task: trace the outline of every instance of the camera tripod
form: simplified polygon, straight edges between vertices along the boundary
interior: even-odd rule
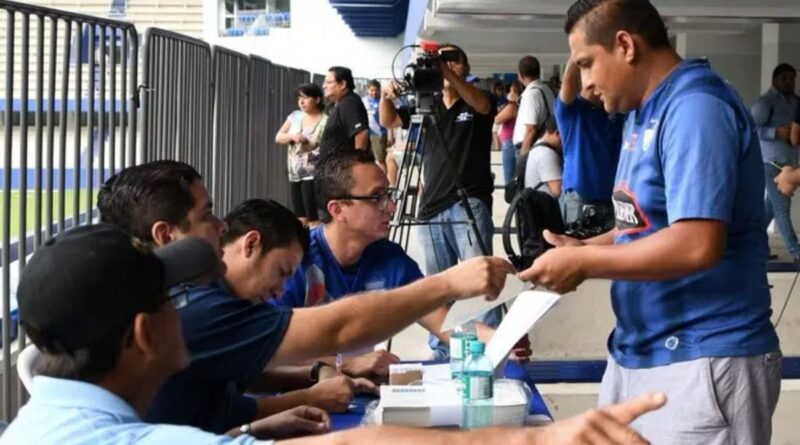
[[[489,251],[481,234],[469,203],[466,191],[461,183],[453,161],[451,150],[441,135],[434,113],[420,113],[412,116],[402,162],[398,169],[396,188],[394,198],[397,206],[390,224],[390,240],[399,244],[407,252],[412,227],[416,226],[449,225],[457,225],[464,224],[468,225],[474,237],[481,254],[485,256],[489,255]],[[460,203],[464,209],[467,220],[461,221],[436,222],[420,220],[416,217],[419,206],[419,200],[423,175],[423,166],[425,155],[425,148],[423,143],[428,132],[439,141],[440,149],[446,150],[446,162],[445,169],[451,172],[456,188]],[[438,269],[443,269],[441,262],[434,248]]]

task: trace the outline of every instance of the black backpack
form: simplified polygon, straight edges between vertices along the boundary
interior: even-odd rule
[[[547,183],[541,182],[534,188],[523,188],[512,200],[504,220],[502,235],[503,245],[509,259],[519,271],[530,267],[534,260],[552,246],[545,241],[542,234],[545,229],[557,234],[563,234],[565,228],[560,208],[556,199],[539,189]],[[515,251],[511,240],[512,230],[517,236],[517,242],[519,249],[519,255]],[[511,228],[514,221],[515,226]]]

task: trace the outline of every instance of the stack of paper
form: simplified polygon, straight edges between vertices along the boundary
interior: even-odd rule
[[[435,383],[429,382],[419,386],[397,386],[387,385],[381,386],[381,398],[376,413],[381,423],[387,424],[422,427],[458,427],[462,421],[462,387],[459,381],[440,381]],[[519,382],[500,380],[494,384],[494,425],[521,426],[526,418],[528,400],[524,390]]]

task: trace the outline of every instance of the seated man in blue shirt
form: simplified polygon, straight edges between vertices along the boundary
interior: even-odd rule
[[[601,97],[607,112],[628,112],[613,198],[617,230],[583,241],[546,233],[546,238],[557,247],[542,255],[520,276],[559,292],[570,292],[587,278],[614,279],[610,294],[617,323],[607,342],[610,355],[600,390],[600,406],[659,388],[673,401],[665,409],[638,420],[634,426],[646,436],[665,444],[770,444],[771,422],[780,392],[781,360],[778,338],[770,320],[771,302],[766,273],[767,239],[763,226],[763,171],[759,141],[747,108],[733,89],[702,60],[682,60],[670,44],[666,28],[656,8],[646,0],[579,0],[568,10],[566,27],[572,59],[581,71],[583,83]]]
[[[398,244],[388,241],[389,223],[395,210],[395,204],[390,194],[387,177],[375,163],[375,159],[367,152],[351,150],[326,158],[318,166],[315,189],[322,225],[311,230],[309,248],[300,267],[284,286],[282,296],[276,302],[281,306],[298,308],[318,306],[362,292],[397,288],[421,279],[423,276],[416,262],[408,256]],[[342,363],[341,371],[350,376],[386,375],[390,364],[398,362],[398,358],[384,349],[370,352],[351,353]],[[447,312],[444,306],[419,320],[420,324],[446,344],[449,340],[448,332],[439,332]],[[479,323],[479,330],[484,338],[490,337],[494,329]]]
[[[585,229],[610,230],[614,227],[614,214],[611,198],[620,150],[624,115],[616,113],[610,115],[604,110],[602,101],[589,89],[581,86],[579,70],[572,61],[568,61],[563,82],[555,103],[555,114],[563,146],[563,194],[560,199],[565,223],[569,224],[584,219],[584,206],[588,205],[593,207],[593,215],[587,223],[596,225]]]
[[[252,423],[246,436],[237,429],[224,436],[217,436],[192,427],[143,423],[141,419],[159,388],[169,376],[188,366],[190,358],[181,334],[180,320],[167,290],[173,285],[215,275],[219,269],[218,255],[207,243],[194,236],[152,251],[129,235],[108,224],[75,228],[47,242],[37,250],[22,275],[17,293],[21,320],[27,334],[40,352],[35,362],[32,396],[0,438],[0,444],[149,444],[182,443],[215,445],[256,443],[255,438],[281,437],[288,434],[319,433],[328,430],[329,418],[325,412],[317,408],[303,407]]]
[[[269,399],[253,399],[242,394],[266,369],[284,365],[295,365],[307,360],[365,347],[385,340],[434,310],[453,300],[482,295],[495,299],[503,287],[506,275],[515,271],[507,261],[494,257],[479,257],[441,273],[389,291],[374,291],[358,297],[319,307],[298,309],[278,308],[261,300],[280,295],[284,280],[292,276],[302,260],[308,234],[294,215],[282,206],[271,203],[268,210],[247,223],[247,231],[235,231],[226,237],[226,261],[230,269],[224,280],[209,286],[186,287],[188,303],[180,309],[184,336],[194,359],[190,367],[170,379],[157,397],[147,420],[196,426],[208,431],[221,432],[265,416],[275,409]],[[97,201],[102,221],[114,224],[144,241],[160,247],[188,235],[202,236],[219,251],[227,226],[212,214],[210,197],[201,177],[190,165],[172,161],[157,161],[124,170],[108,180],[101,190]]]
[[[219,436],[186,426],[146,424],[140,420],[156,392],[168,376],[188,365],[190,358],[181,333],[181,322],[174,306],[188,303],[182,293],[169,295],[168,290],[175,284],[215,275],[219,267],[218,257],[209,245],[196,237],[187,238],[151,252],[143,243],[106,224],[73,229],[40,246],[23,273],[17,292],[22,325],[40,352],[37,358],[31,398],[0,437],[0,445],[34,444],[39,445],[97,444],[142,445],[181,444],[204,445],[231,445],[272,444],[258,439],[287,437],[328,431],[331,419],[320,409],[304,406],[245,425]],[[533,443],[572,444],[582,438],[601,438],[586,444],[645,444],[642,438],[626,426],[633,418],[664,405],[664,395],[651,395],[605,410],[594,410],[578,418],[546,427],[528,428],[490,428],[462,433],[393,427],[356,428],[331,435],[321,435],[289,441],[292,445],[425,443],[431,445],[452,445],[501,443]]]

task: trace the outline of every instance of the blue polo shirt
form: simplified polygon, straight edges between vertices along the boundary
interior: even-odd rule
[[[257,302],[236,297],[221,279],[211,285],[187,287],[187,304],[179,310],[185,340],[192,357],[190,366],[169,379],[159,392],[146,417],[148,422],[190,425],[208,431],[223,433],[234,427],[253,421],[256,416],[256,401],[244,395],[244,391],[262,371],[281,343],[288,327],[292,313],[289,308],[277,308],[269,303]]]
[[[325,304],[343,297],[361,292],[396,288],[413,282],[423,277],[418,265],[402,249],[398,244],[385,240],[373,242],[364,251],[356,264],[346,269],[342,268],[335,258],[325,238],[322,225],[310,230],[310,240],[309,249],[303,260],[302,265],[290,279],[285,282],[282,296],[275,301],[278,305],[290,307],[307,307]]]
[[[244,445],[273,443],[256,441],[252,436],[231,437],[214,435],[192,427],[169,425],[159,425],[144,423],[130,405],[117,395],[99,386],[79,381],[38,376],[33,379],[31,399],[22,407],[17,416],[0,438],[0,445],[34,444],[41,445],[88,444],[121,445],[135,444],[143,445],[182,444],[205,445]]]
[[[611,197],[619,155],[625,117],[621,114],[608,114],[604,110],[579,96],[569,104],[563,103],[558,96],[555,102],[555,115],[563,147],[564,164],[562,181],[564,191],[575,191],[584,201],[609,201]]]
[[[770,321],[771,303],[766,274],[767,236],[763,227],[763,171],[759,141],[747,109],[734,91],[703,60],[686,60],[674,69],[640,108],[628,114],[613,197],[618,233],[614,243],[624,244],[646,237],[680,220],[697,219],[723,221],[727,229],[724,256],[713,268],[674,280],[656,281],[613,281],[611,302],[618,321],[608,341],[609,351],[617,362],[626,368],[648,368],[702,357],[755,355],[778,350],[778,339]]]

